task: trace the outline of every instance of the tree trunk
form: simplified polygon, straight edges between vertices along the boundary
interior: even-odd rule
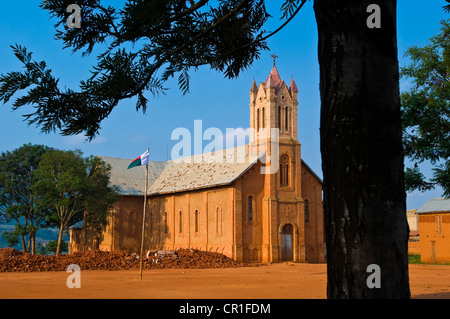
[[[59,255],[61,251],[61,244],[63,237],[64,226],[61,224],[59,228],[59,234],[57,243],[56,256],[60,256]]]
[[[31,244],[31,250],[30,248],[31,255],[35,255],[35,243],[36,233],[35,231],[31,231],[29,235],[30,236]]]
[[[327,298],[410,298],[407,255],[408,227],[406,216],[406,195],[404,187],[403,153],[400,114],[399,84],[396,31],[396,0],[343,0],[337,1],[315,0],[314,5],[319,37],[318,52],[320,68],[321,120],[321,145],[328,275]],[[371,3],[377,3],[381,10],[381,28],[368,28],[367,19],[372,13],[366,10]],[[380,270],[380,288],[373,287],[367,283],[378,274],[367,268],[372,264],[378,265]]]
[[[28,235],[28,240],[27,249],[28,253],[31,253],[31,237],[29,232]]]
[[[23,252],[26,253],[27,253],[27,248],[25,240],[25,236],[22,234],[20,235],[21,239],[22,246],[23,248]]]

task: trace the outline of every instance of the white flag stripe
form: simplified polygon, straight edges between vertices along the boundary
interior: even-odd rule
[[[148,163],[149,156],[149,152],[148,150],[140,156],[141,160],[141,165],[147,165]]]

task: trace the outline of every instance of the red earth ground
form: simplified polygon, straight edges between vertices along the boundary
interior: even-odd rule
[[[115,271],[101,270],[80,270],[80,276],[81,288],[68,288],[66,282],[70,273],[63,271],[25,272],[0,272],[0,298],[5,299],[14,298],[39,299],[83,299],[87,298],[106,299],[114,298],[123,299],[186,299],[326,299],[326,264],[278,263],[256,267],[248,267],[204,269],[144,269],[142,280],[139,279],[139,269],[119,270]],[[423,299],[450,299],[450,265],[434,265],[412,264],[409,266],[410,284],[412,298]]]

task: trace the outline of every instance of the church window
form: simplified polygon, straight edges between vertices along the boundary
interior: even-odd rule
[[[309,223],[309,202],[310,201],[306,200],[304,202],[304,217],[305,223]]]
[[[262,128],[265,128],[265,110],[266,109],[262,108]]]
[[[134,234],[136,230],[136,213],[134,212],[129,212],[128,221],[128,230],[129,234]]]
[[[289,110],[287,106],[285,109],[285,130],[288,131],[289,127]]]
[[[285,168],[285,186],[288,186],[289,184],[289,166],[287,163],[284,168]]]
[[[168,219],[167,221],[168,217],[167,212],[166,213],[165,211],[163,220],[164,226],[164,233],[167,234],[168,232]]]
[[[195,232],[198,233],[199,231],[199,214],[198,210],[195,210],[194,218],[195,218],[194,222],[195,228]]]
[[[179,214],[179,233],[182,233],[183,228],[182,225],[182,211],[180,211]]]
[[[150,216],[150,222],[149,229],[150,227],[150,232],[153,232],[153,225],[154,215],[151,211]]]
[[[278,126],[277,126],[280,130],[281,128],[281,106],[279,106],[278,109],[278,119],[277,123],[278,121]]]
[[[253,221],[253,200],[252,196],[249,196],[248,199],[248,221],[251,222]]]
[[[281,163],[280,162],[279,169],[280,185],[281,186],[283,186],[284,178],[284,165]]]
[[[257,131],[259,131],[260,123],[260,111],[261,110],[257,109],[257,114],[256,127]]]
[[[282,155],[280,159],[279,175],[280,177],[280,186],[283,187],[288,186],[289,184],[289,159],[288,155]]]

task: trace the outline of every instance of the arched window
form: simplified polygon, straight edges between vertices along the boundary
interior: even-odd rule
[[[133,235],[135,233],[136,229],[136,213],[134,212],[129,212],[128,219],[128,231],[130,235]]]
[[[262,126],[261,124],[262,128],[265,128],[265,110],[263,106],[262,111]]]
[[[289,186],[289,158],[287,154],[281,156],[280,161],[279,173],[280,177],[280,186],[282,187]]]
[[[259,131],[260,125],[260,111],[261,110],[257,109],[257,113],[256,126],[257,131]]]
[[[280,160],[279,169],[280,185],[280,186],[284,186],[284,167],[283,162],[282,164]]]
[[[285,181],[284,186],[289,186],[289,164],[286,163],[284,167],[285,171]]]
[[[153,222],[154,216],[152,212],[150,212],[150,222],[149,229],[150,227],[150,232],[153,232]]]
[[[253,221],[253,200],[252,196],[249,196],[248,199],[248,221],[251,222]]]
[[[309,201],[306,199],[304,202],[304,217],[305,223],[308,223],[309,221]]]
[[[289,110],[287,106],[285,109],[285,130],[288,131],[289,127]]]
[[[164,232],[166,235],[168,232],[168,216],[167,212],[164,212],[163,220]]]
[[[179,211],[179,233],[182,233],[183,228],[182,225],[182,221],[183,223],[182,218],[182,211]]]
[[[199,231],[199,214],[198,210],[195,210],[194,219],[195,219],[194,222],[195,232],[198,233]]]
[[[278,115],[277,120],[278,126],[277,126],[281,131],[281,126],[282,120],[280,119],[282,119],[281,115],[281,111],[282,109],[280,105],[278,108]]]

